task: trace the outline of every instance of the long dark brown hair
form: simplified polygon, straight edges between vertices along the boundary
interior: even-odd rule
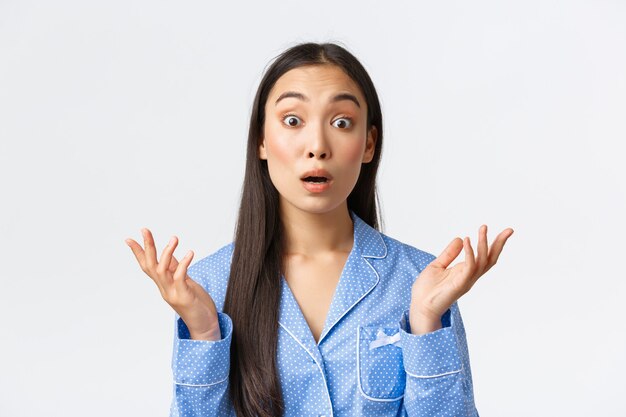
[[[302,43],[288,49],[276,57],[265,73],[258,88],[252,108],[249,129],[245,173],[237,222],[234,235],[234,250],[223,311],[231,317],[233,326],[229,383],[230,398],[239,417],[257,417],[283,416],[284,407],[277,367],[278,311],[280,299],[280,282],[283,247],[283,231],[279,211],[279,195],[270,178],[266,160],[259,158],[259,146],[262,141],[265,117],[265,105],[269,94],[276,81],[287,71],[301,66],[326,64],[335,65],[340,68],[358,84],[367,102],[367,131],[375,125],[378,133],[372,162],[362,164],[358,180],[347,200],[348,208],[371,226],[379,230],[378,199],[376,192],[376,177],[381,154],[383,136],[382,115],[378,96],[372,81],[361,63],[346,49],[334,43]]]

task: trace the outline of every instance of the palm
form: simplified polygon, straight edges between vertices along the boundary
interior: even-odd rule
[[[133,251],[142,269],[156,284],[163,298],[178,314],[183,320],[193,335],[216,337],[219,333],[218,315],[214,301],[201,285],[197,283],[187,275],[187,270],[192,258],[191,250],[179,263],[172,254],[179,240],[173,238],[171,242],[163,251],[161,258],[157,262],[154,241],[149,230],[145,228],[144,235],[145,250],[134,240],[128,238],[127,243]]]
[[[477,280],[495,264],[507,239],[512,235],[513,230],[509,228],[500,233],[496,238],[489,249],[487,245],[487,225],[482,225],[479,232],[478,254],[475,258],[468,236],[464,241],[456,237],[445,250],[422,271],[416,280],[412,288],[411,315],[415,320],[425,318],[431,320],[438,320],[453,303],[470,290]],[[465,261],[457,264],[450,268],[448,267],[457,257],[463,248],[465,248]]]
[[[449,269],[446,269],[438,266],[430,265],[425,268],[419,276],[412,289],[413,299],[417,305],[423,306],[422,314],[426,316],[439,317],[446,311],[449,306],[463,294],[463,276],[464,263],[460,263]]]

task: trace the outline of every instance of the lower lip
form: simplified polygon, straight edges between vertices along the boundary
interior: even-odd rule
[[[304,187],[307,191],[314,193],[320,193],[327,190],[330,186],[332,184],[332,180],[330,180],[324,183],[314,183],[301,180]]]

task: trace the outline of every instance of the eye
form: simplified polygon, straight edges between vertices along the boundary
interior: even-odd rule
[[[292,114],[288,114],[284,116],[283,117],[283,123],[291,127],[295,127],[297,126],[301,123],[300,119],[296,116]]]
[[[352,126],[352,119],[348,117],[343,117],[338,119],[337,119],[333,122],[333,126],[343,129],[346,129]]]

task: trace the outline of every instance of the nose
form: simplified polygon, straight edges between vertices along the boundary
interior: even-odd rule
[[[325,159],[326,157],[326,152],[320,152],[322,153],[317,152],[319,153],[319,158],[321,159]],[[309,154],[309,158],[315,158],[317,153],[316,152],[310,151]]]
[[[326,135],[322,126],[318,128],[310,131],[311,136],[311,140],[307,143],[308,148],[307,150],[309,158],[327,159],[330,153],[328,142],[326,139]]]

